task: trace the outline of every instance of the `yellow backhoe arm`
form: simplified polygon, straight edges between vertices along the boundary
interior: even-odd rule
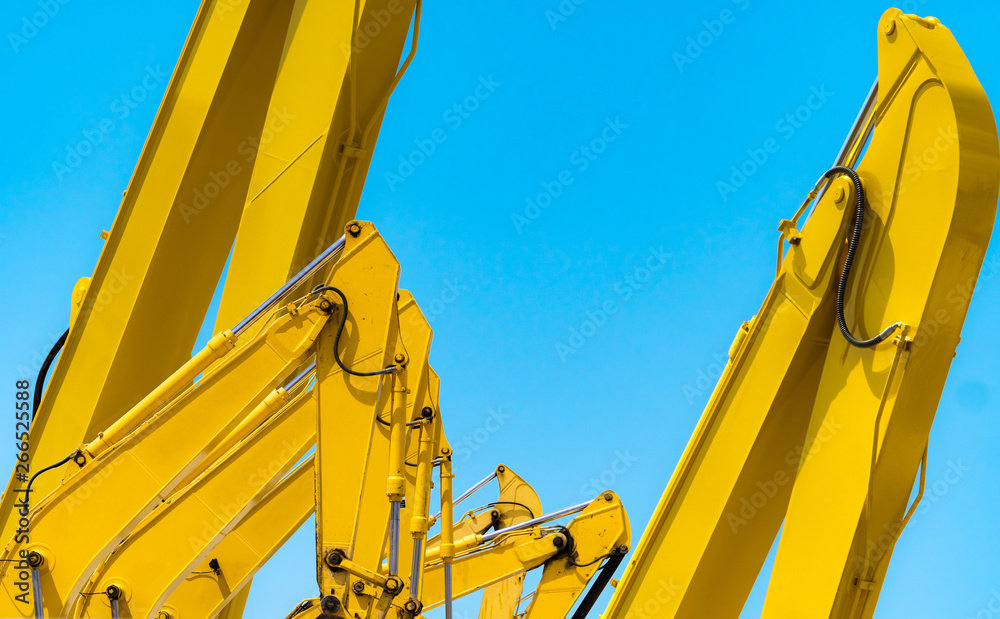
[[[323,0],[205,0],[197,15],[93,275],[77,285],[72,327],[30,431],[30,461],[34,470],[55,463],[81,443],[90,442],[188,359],[231,250],[232,254],[217,323],[222,331],[241,319],[334,239],[355,213],[388,98],[416,50],[416,35],[400,67],[411,23],[420,23],[416,0],[357,0],[333,3]],[[3,539],[12,539],[18,526],[18,483],[13,475],[0,504]],[[32,486],[35,496],[45,496],[59,483],[56,474],[39,477]]]
[[[763,612],[764,618],[871,618],[892,549],[917,503],[907,506],[926,450],[931,424],[967,311],[969,295],[954,295],[955,288],[975,285],[994,222],[1000,178],[1000,151],[993,115],[984,92],[952,34],[933,18],[920,18],[891,9],[882,16],[878,33],[879,77],[836,162],[837,167],[822,177],[797,214],[778,227],[790,249],[779,257],[779,274],[759,313],[740,330],[722,376],[604,617],[738,617],[780,526],[784,523]],[[805,226],[799,221],[816,195],[821,197]]]

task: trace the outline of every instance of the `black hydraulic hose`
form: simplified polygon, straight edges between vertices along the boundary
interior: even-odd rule
[[[850,168],[843,166],[835,166],[826,172],[821,178],[825,179],[836,174],[845,174],[853,181],[857,198],[855,226],[850,241],[842,275],[838,287],[836,303],[837,318],[840,330],[850,344],[859,348],[870,348],[882,342],[903,323],[896,322],[871,339],[861,340],[854,337],[851,333],[846,323],[844,306],[848,280],[856,252],[860,242],[864,220],[864,213],[866,201],[863,185],[857,173]]]
[[[611,557],[601,568],[596,578],[571,619],[585,619],[597,601],[599,597],[613,576],[625,556],[625,552],[621,552],[619,548],[610,553]]]
[[[337,288],[332,286],[319,286],[312,290],[312,294],[318,294],[325,291],[331,291],[336,293],[341,299],[343,306],[340,322],[335,336],[334,345],[334,359],[343,372],[350,375],[360,377],[368,377],[395,373],[396,369],[394,365],[383,369],[370,372],[359,372],[352,370],[344,365],[339,356],[339,342],[342,334],[345,327],[348,313],[348,303],[345,294]]]
[[[32,410],[32,421],[36,415],[40,405],[43,393],[43,386],[48,373],[49,368],[64,345],[70,329],[67,329],[55,343],[45,359],[40,369],[35,383]]]
[[[31,487],[35,479],[43,473],[66,464],[80,454],[80,451],[78,450],[56,463],[43,468],[36,472],[29,480],[25,489],[25,494],[24,503],[26,509],[30,509],[30,497]]]

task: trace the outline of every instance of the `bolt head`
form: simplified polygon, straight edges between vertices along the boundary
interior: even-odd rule
[[[364,583],[361,581],[355,581],[352,586],[353,591],[358,594],[362,593],[364,590]]]
[[[404,604],[404,610],[410,613],[415,613],[417,610],[417,602],[411,599]]]
[[[333,614],[339,611],[341,606],[340,602],[334,595],[329,595],[322,598],[320,604],[321,610],[325,613]]]
[[[347,228],[348,233],[352,236],[356,237],[360,234],[361,230],[361,226],[356,223],[351,223]]]
[[[894,33],[896,28],[895,19],[888,19],[883,26],[882,30],[885,35],[888,36]]]
[[[846,196],[843,186],[838,186],[834,188],[833,194],[833,198],[835,202],[842,202]]]
[[[433,417],[434,412],[433,408],[429,407],[423,407],[421,411],[421,416],[425,419],[429,419]]]
[[[604,494],[604,499],[609,502],[611,502],[614,498],[612,493],[609,492]]]
[[[560,535],[558,535],[553,538],[553,543],[554,547],[559,548],[564,547],[565,543],[565,539]]]
[[[343,555],[336,550],[332,550],[327,553],[325,557],[325,561],[328,566],[333,567],[339,566],[343,559]]]
[[[402,583],[398,579],[394,577],[389,577],[386,581],[385,587],[387,591],[394,592],[399,591],[402,587]]]
[[[401,353],[397,354],[396,354],[394,358],[396,363],[403,363],[405,360],[405,355]]]

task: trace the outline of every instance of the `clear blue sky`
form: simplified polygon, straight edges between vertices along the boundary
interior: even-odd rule
[[[548,511],[592,498],[605,484],[620,493],[629,511],[636,543],[703,408],[717,368],[740,322],[755,314],[773,277],[775,230],[833,158],[876,73],[876,23],[886,4],[867,0],[832,3],[711,0],[700,3],[577,1],[566,20],[553,21],[560,0],[455,3],[426,1],[418,57],[391,100],[358,214],[377,223],[403,265],[402,281],[430,315],[436,336],[431,360],[443,379],[442,404],[456,455],[457,488],[465,488],[502,461],[532,482]],[[196,0],[130,5],[59,0],[58,11],[32,37],[13,43],[9,36],[41,10],[37,1],[7,0],[0,9],[3,88],[0,107],[7,129],[0,202],[0,385],[9,398],[20,367],[33,367],[67,325],[71,287],[78,277],[91,274],[102,244],[97,234],[110,226],[166,84],[164,79],[123,119],[120,98],[158,67],[172,71],[197,8]],[[980,281],[931,439],[927,497],[897,546],[880,603],[879,617],[988,617],[1000,598],[1000,537],[996,524],[1000,467],[994,308],[1000,306],[1000,276]],[[1000,53],[996,32],[996,2],[906,1],[904,10],[937,17],[955,33],[988,93],[1000,101]],[[247,617],[282,617],[298,600],[315,594],[311,523],[258,576]],[[722,196],[716,184],[770,137],[781,146],[737,192]],[[52,164],[107,116],[117,118],[115,127],[72,172],[57,174]],[[398,163],[437,128],[447,139],[404,179]],[[728,23],[689,64],[676,59],[726,9]],[[778,123],[804,103],[816,88],[826,100],[800,128]],[[474,94],[481,80],[493,81],[493,89],[465,119],[448,112]],[[593,331],[583,324],[610,300],[616,310]],[[743,616],[758,616],[764,593],[759,584]],[[610,139],[588,155],[579,149],[603,135]],[[1000,256],[992,249],[986,260],[1000,266]],[[12,461],[9,441],[0,450]]]

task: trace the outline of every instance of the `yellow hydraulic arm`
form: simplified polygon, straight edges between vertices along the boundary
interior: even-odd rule
[[[874,134],[858,170],[870,199],[866,225],[848,292],[854,306],[851,330],[864,332],[891,320],[903,324],[898,337],[870,349],[854,348],[834,330],[823,364],[823,374],[809,419],[807,445],[815,445],[803,461],[792,493],[764,610],[763,617],[872,617],[893,548],[921,496],[908,506],[918,470],[926,467],[929,433],[971,299],[954,291],[975,285],[994,226],[1000,177],[1000,157],[996,125],[984,91],[951,33],[933,18],[924,19],[889,10],[879,22],[879,93],[873,113]],[[823,429],[836,429],[828,442],[819,437]]]
[[[541,582],[530,596],[531,600],[524,617],[565,617],[603,561],[615,567],[629,549],[630,533],[628,519],[618,497],[607,490],[591,502],[537,517],[506,528],[483,534],[474,533],[455,540],[455,557],[453,561],[453,594],[455,598],[467,595],[488,585],[519,576],[532,569],[544,566]],[[425,609],[435,608],[445,603],[444,566],[439,549],[427,553],[428,568],[425,577]],[[480,617],[503,618],[507,605],[488,606],[484,604]],[[547,521],[580,512],[567,527],[544,527]]]
[[[83,442],[89,442],[187,360],[238,232],[217,322],[222,330],[237,322],[331,242],[354,216],[387,100],[416,50],[416,29],[403,67],[400,62],[412,22],[420,22],[415,0],[358,0],[335,3],[324,0],[205,0],[200,8],[92,277],[82,279],[74,293],[72,326],[40,407],[34,413],[30,436],[30,460],[33,471],[55,463]],[[20,485],[12,476],[0,505],[4,540],[15,536]],[[31,488],[35,496],[46,496],[59,481],[55,474],[38,477]]]
[[[478,490],[495,479],[499,485],[499,495],[496,501],[466,512],[453,528],[452,539],[461,539],[469,535],[484,534],[491,530],[505,529],[543,514],[542,505],[536,493],[524,480],[505,465],[498,465],[494,472],[454,500],[452,506],[458,505],[471,496]],[[479,618],[513,616],[523,590],[524,574],[520,574],[484,588]],[[428,553],[433,553],[441,545],[441,535],[437,534],[427,540]],[[441,517],[440,512],[429,520],[431,526]]]
[[[31,536],[18,536],[4,550],[4,558],[18,557],[22,550],[37,553],[45,572],[40,593],[51,616],[67,616],[91,573],[142,519],[175,491],[191,469],[241,425],[250,428],[267,419],[288,395],[279,386],[306,358],[333,305],[321,296],[297,306],[286,307],[272,314],[244,346],[230,354],[193,388],[188,388],[162,410],[156,408],[178,393],[203,366],[232,346],[236,336],[228,331],[213,339],[205,353],[197,357],[74,456],[80,468],[31,512]],[[9,596],[0,599],[10,617],[31,611],[16,598],[15,570],[1,565],[2,583]]]
[[[783,221],[778,276],[759,313],[739,330],[726,368],[604,617],[738,617],[780,526],[784,524],[762,616],[769,618],[871,617],[894,544],[917,504],[907,505],[921,461],[925,460],[929,430],[968,307],[969,296],[953,293],[975,284],[993,226],[1000,183],[1000,155],[995,122],[987,98],[952,34],[933,18],[920,18],[891,9],[883,15],[878,29],[879,78],[836,162],[838,166],[823,176],[793,219]],[[821,196],[806,224],[799,221],[817,193]]]
[[[109,597],[99,595],[114,587],[121,608],[133,616],[167,617],[212,615],[237,594],[260,565],[259,555],[269,556],[292,533],[281,528],[266,530],[273,541],[265,551],[247,561],[244,544],[230,544],[218,549],[227,535],[255,535],[254,541],[262,540],[253,522],[244,527],[243,520],[256,504],[273,496],[272,507],[257,510],[256,519],[273,517],[276,522],[300,522],[313,511],[314,491],[298,483],[299,474],[286,477],[286,490],[301,491],[299,495],[269,492],[307,449],[314,447],[317,409],[314,393],[305,391],[311,369],[307,369],[285,389],[289,393],[296,392],[295,399],[229,449],[225,442],[213,452],[223,454],[216,460],[210,453],[211,467],[164,503],[131,532],[93,576],[76,609],[76,617],[110,616]],[[425,341],[430,330],[409,293],[401,290],[401,338],[414,350],[421,335]],[[192,581],[191,592],[173,593],[184,581]],[[170,553],[150,566],[150,558],[173,546]],[[289,519],[279,512],[302,513],[301,517]],[[175,544],[178,539],[186,539],[187,544]],[[209,564],[203,569],[196,569],[199,564]],[[172,605],[166,601],[178,597]]]

